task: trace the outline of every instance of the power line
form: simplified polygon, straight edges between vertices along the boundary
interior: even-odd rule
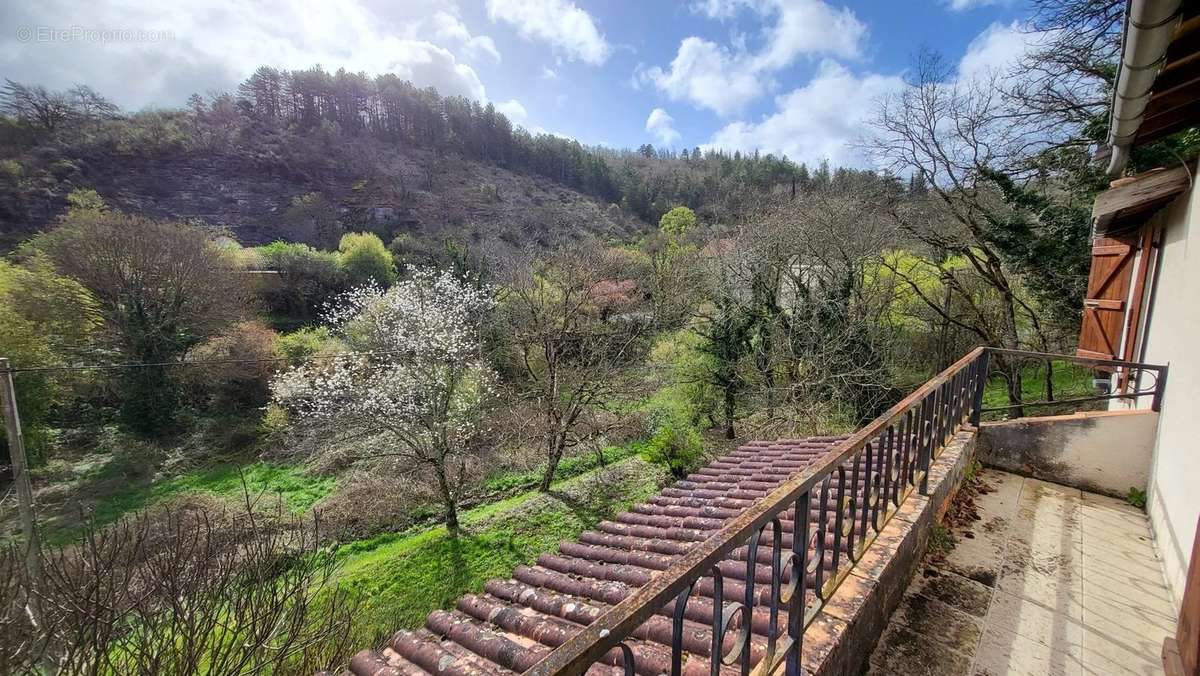
[[[11,367],[5,371],[11,373],[88,371],[117,370],[123,369],[215,365],[252,364],[261,363],[292,363],[298,360],[284,357],[274,358],[209,360],[139,363],[82,365],[37,367]],[[392,355],[408,352],[407,350],[391,350],[387,351],[372,351],[340,353],[313,356],[299,361],[303,363],[310,363],[318,360],[357,357]]]

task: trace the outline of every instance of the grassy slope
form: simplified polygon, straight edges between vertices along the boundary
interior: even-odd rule
[[[450,537],[444,527],[431,528],[413,534],[378,538],[346,546],[347,557],[338,575],[338,584],[363,599],[354,633],[359,645],[378,644],[397,629],[420,627],[431,610],[450,607],[461,594],[480,591],[488,579],[508,576],[516,566],[533,562],[540,553],[556,551],[559,541],[573,539],[602,520],[653,494],[665,478],[663,470],[635,456],[602,470],[557,483],[549,495],[527,493],[466,512],[462,518],[465,533],[457,538]]]
[[[1086,367],[1073,364],[1055,363],[1053,377],[1055,400],[1084,397],[1095,394],[1092,383],[1093,371]],[[1046,402],[1045,373],[1044,366],[1031,366],[1022,368],[1022,400],[1030,402]],[[1006,406],[1009,404],[1005,382],[997,376],[989,380],[984,393],[983,408]],[[1061,412],[1052,407],[1034,407],[1025,412],[1028,414],[1043,415]],[[998,419],[1004,416],[1004,412],[993,412],[984,415],[988,419]],[[1085,408],[1078,405],[1069,405],[1070,410]]]
[[[297,467],[260,462],[243,467],[225,464],[185,473],[163,481],[132,486],[127,490],[115,492],[104,496],[96,502],[91,513],[96,524],[101,525],[112,523],[132,512],[149,507],[167,500],[191,494],[205,494],[230,499],[242,498],[244,477],[246,487],[252,496],[263,494],[272,498],[278,496],[291,511],[298,513],[304,511],[333,491],[336,483],[334,478],[309,476]],[[46,542],[57,545],[66,544],[78,538],[83,529],[81,525],[46,530]]]

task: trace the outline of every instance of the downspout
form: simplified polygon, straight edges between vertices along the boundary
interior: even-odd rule
[[[1110,162],[1106,172],[1110,178],[1117,178],[1122,174],[1128,161],[1130,150],[1143,119],[1144,112],[1151,95],[1154,81],[1166,58],[1166,52],[1180,18],[1181,0],[1130,0],[1127,9],[1120,64],[1112,97],[1108,144],[1111,148]]]

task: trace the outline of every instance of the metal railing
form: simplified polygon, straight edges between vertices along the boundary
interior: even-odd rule
[[[978,423],[988,368],[989,349],[979,347],[946,369],[808,468],[783,483],[528,669],[526,676],[580,674],[597,661],[623,667],[626,675],[637,672],[638,643],[630,640],[639,626],[652,615],[663,613],[673,618],[671,674],[679,676],[684,658],[684,633],[688,602],[694,595],[710,598],[712,611],[705,614],[711,633],[707,651],[712,675],[734,665],[743,674],[768,674],[785,665],[788,675],[800,673],[803,634],[871,543],[913,491],[927,492],[931,463],[965,422]],[[726,598],[726,583],[719,564],[730,558],[745,562],[745,576],[732,600]],[[770,581],[761,591],[755,588],[759,566],[770,568]],[[752,627],[766,639],[754,642]]]
[[[994,404],[985,400],[981,408],[985,419],[991,419],[993,414],[1009,414],[1013,417],[1023,417],[1031,410],[1040,414],[1068,412],[1091,408],[1103,408],[1109,401],[1122,400],[1128,408],[1145,407],[1155,411],[1160,410],[1168,371],[1168,366],[1118,360],[1102,359],[1022,350],[986,348],[993,357],[990,374],[991,381],[997,385],[991,389],[1002,403]]]

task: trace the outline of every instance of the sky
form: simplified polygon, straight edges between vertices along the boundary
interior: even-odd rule
[[[135,0],[0,2],[0,77],[59,90],[83,82],[127,110],[182,106],[190,94],[229,91],[261,65],[300,69],[319,64],[329,70],[393,72],[420,85],[493,103],[516,123],[533,131],[571,136],[586,144],[633,148],[645,143],[678,149],[698,146],[780,153],[812,165],[826,159],[835,166],[869,166],[854,146],[877,99],[899,88],[919,48],[936,50],[966,75],[1009,66],[1027,47],[1020,0],[733,0],[541,0],[192,0],[170,3]]]

